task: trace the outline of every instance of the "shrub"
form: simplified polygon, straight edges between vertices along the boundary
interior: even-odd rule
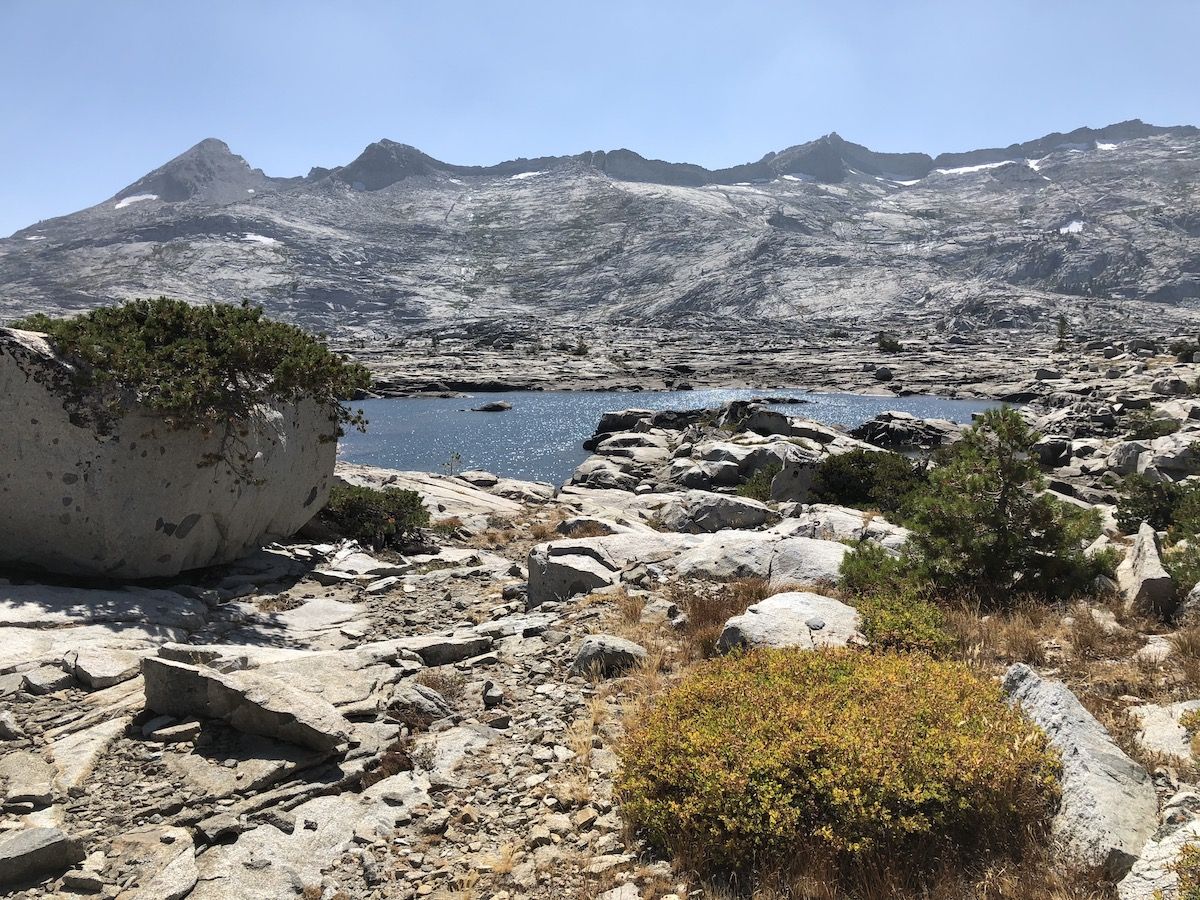
[[[390,487],[381,490],[362,486],[334,485],[323,514],[346,536],[375,549],[401,545],[414,530],[429,525],[429,514],[417,492]]]
[[[854,450],[847,453],[825,457],[815,469],[809,495],[810,500],[860,508],[874,508],[883,512],[894,513],[900,510],[913,493],[928,484],[924,469],[916,466],[907,458],[897,453],[860,450]]]
[[[848,553],[844,555],[839,569],[841,589],[851,594],[860,595],[885,592],[892,593],[903,591],[908,579],[908,570],[903,560],[890,554],[877,542],[866,540],[860,542]]]
[[[714,585],[702,582],[674,581],[667,587],[667,598],[678,606],[685,618],[680,631],[681,643],[687,656],[694,659],[712,657],[716,652],[716,643],[727,620],[745,612],[747,608],[770,595],[769,584],[765,579],[747,578]]]
[[[737,488],[737,495],[762,502],[769,502],[771,493],[771,484],[775,476],[780,472],[782,467],[777,464],[770,464],[755,471],[748,480]]]
[[[1194,538],[1186,542],[1165,550],[1162,555],[1163,566],[1171,576],[1180,595],[1185,595],[1200,582],[1200,545]]]
[[[766,650],[702,663],[632,723],[624,742],[618,788],[625,817],[654,847],[675,853],[682,863],[707,872],[756,870],[763,873],[789,864],[830,862],[845,872],[866,865],[892,868],[900,860],[918,881],[933,866],[981,852],[1019,853],[1030,832],[1042,827],[1056,802],[1058,763],[1044,736],[1004,703],[998,686],[975,676],[963,664],[935,661],[922,654],[858,654],[848,651],[805,652]]]
[[[885,353],[898,353],[903,351],[903,345],[893,336],[885,332],[877,333],[876,342],[878,350]]]
[[[1182,848],[1171,869],[1176,875],[1178,880],[1177,890],[1172,896],[1177,900],[1200,900],[1200,845],[1189,843]],[[1155,893],[1156,898],[1164,896],[1159,892]]]
[[[1015,410],[1005,408],[988,410],[946,455],[944,464],[930,471],[928,489],[913,498],[909,523],[913,532],[905,551],[912,573],[919,579],[943,589],[970,590],[985,598],[1006,595],[1018,587],[1027,593],[1068,594],[1085,584],[1092,571],[1053,499],[1040,493],[1045,482],[1030,451],[1038,437]]]
[[[1181,423],[1170,417],[1157,415],[1152,410],[1141,410],[1130,414],[1127,421],[1127,428],[1126,439],[1131,440],[1147,441],[1172,434],[1178,431]]]
[[[1169,530],[1172,540],[1200,535],[1200,485],[1193,482],[1156,482],[1139,475],[1133,475],[1126,478],[1122,484],[1123,493],[1118,505],[1116,516],[1118,527],[1127,534],[1135,532],[1144,520],[1157,530]]]
[[[1171,343],[1168,348],[1169,352],[1176,357],[1178,362],[1190,363],[1195,353],[1200,352],[1200,344],[1190,339],[1180,339]]]
[[[873,594],[861,597],[854,603],[862,618],[862,633],[874,648],[907,652],[917,651],[936,656],[946,655],[954,644],[954,638],[945,630],[945,619],[940,609],[934,604],[918,596],[915,591],[908,590],[898,593]]]
[[[256,404],[268,399],[294,401],[307,396],[329,404],[340,422],[364,425],[364,420],[337,403],[370,385],[368,370],[330,351],[322,341],[296,327],[264,319],[261,308],[223,304],[198,306],[162,297],[96,309],[73,318],[53,318],[40,314],[18,321],[14,327],[45,332],[58,352],[77,365],[77,387],[108,389],[110,410],[117,411],[125,397],[131,396],[184,427],[246,418]]]

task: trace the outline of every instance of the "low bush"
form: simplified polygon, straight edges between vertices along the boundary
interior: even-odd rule
[[[945,617],[937,605],[921,597],[913,589],[896,593],[872,594],[860,597],[853,603],[862,618],[861,630],[873,648],[889,651],[912,652],[923,652],[935,657],[945,656],[953,647],[956,641],[946,629]]]
[[[323,514],[344,536],[375,549],[399,546],[417,529],[429,525],[429,514],[417,492],[390,487],[382,489],[350,485],[334,485]]]
[[[1171,576],[1180,595],[1184,596],[1200,583],[1200,544],[1194,537],[1173,547],[1168,548],[1161,554],[1164,567]]]
[[[842,651],[806,652],[763,650],[700,664],[631,723],[624,741],[618,787],[625,819],[652,844],[702,873],[768,871],[797,866],[831,866],[848,879],[855,871],[903,868],[919,884],[934,868],[988,854],[1021,854],[1030,835],[1039,833],[1056,804],[1059,764],[1044,735],[1004,703],[998,685],[977,677],[963,664],[936,661],[923,654],[865,654]]]
[[[899,593],[907,588],[909,581],[908,566],[906,561],[889,553],[877,542],[865,540],[855,545],[852,550],[844,555],[840,567],[840,587],[846,592],[853,595],[865,595],[873,593]]]
[[[245,305],[214,304],[197,306],[163,297],[96,309],[72,318],[53,318],[40,314],[15,322],[14,327],[46,333],[57,351],[77,366],[78,387],[108,389],[110,406],[115,412],[129,395],[182,426],[210,424],[247,417],[255,405],[269,399],[292,401],[307,397],[329,404],[340,423],[363,426],[364,420],[338,403],[370,385],[368,370],[330,351],[322,341],[296,327],[264,319],[262,309]]]
[[[1189,339],[1180,339],[1171,343],[1168,348],[1169,352],[1176,357],[1178,362],[1191,363],[1195,353],[1200,352],[1200,344],[1193,340]]]
[[[876,338],[876,343],[877,347],[881,352],[890,353],[898,353],[903,351],[903,345],[893,336],[884,332],[879,332]]]
[[[1171,869],[1176,875],[1178,881],[1177,890],[1170,895],[1177,900],[1200,900],[1200,845],[1189,843],[1182,848]],[[1167,897],[1163,892],[1155,892],[1155,899]]]
[[[771,485],[774,478],[781,470],[781,466],[777,464],[770,464],[755,471],[748,480],[737,488],[737,495],[762,502],[769,502],[771,495]]]
[[[1127,421],[1127,428],[1126,439],[1131,440],[1146,441],[1172,434],[1178,431],[1181,424],[1175,419],[1157,414],[1150,410],[1142,410],[1130,414]]]
[[[1175,535],[1184,536],[1200,533],[1200,486],[1191,483],[1157,482],[1140,475],[1131,475],[1121,483],[1122,495],[1118,504],[1116,515],[1117,525],[1126,535],[1136,532],[1142,522],[1146,522],[1157,530],[1171,530]]]
[[[809,500],[865,509],[876,509],[886,513],[895,513],[901,510],[910,496],[927,485],[928,480],[924,469],[898,453],[855,450],[847,453],[828,456],[821,461],[815,470],[809,494]]]

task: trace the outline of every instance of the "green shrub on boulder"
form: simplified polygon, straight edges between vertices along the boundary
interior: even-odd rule
[[[127,396],[184,427],[246,418],[256,404],[265,400],[295,401],[306,397],[329,404],[342,423],[361,424],[361,419],[337,403],[370,386],[367,370],[330,351],[322,340],[296,327],[266,319],[261,308],[244,305],[216,304],[199,306],[161,297],[99,308],[72,318],[53,318],[40,314],[13,323],[17,328],[45,333],[58,353],[77,365],[77,388],[105,391],[115,412]]]

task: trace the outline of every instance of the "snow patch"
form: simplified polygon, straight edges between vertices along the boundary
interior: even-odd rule
[[[524,172],[515,174],[511,176],[511,180],[522,180],[538,176],[545,173],[542,171],[532,171],[530,172]]]
[[[140,194],[138,195],[133,195],[123,198],[114,205],[114,209],[122,209],[135,203],[150,200],[157,200],[159,195],[153,194]]]
[[[790,174],[781,175],[782,179],[797,182],[807,182],[812,180],[810,177],[806,176]]]
[[[243,240],[249,242],[268,246],[280,244],[278,240],[270,237],[248,232],[244,234]]]
[[[251,188],[247,189],[246,190],[248,194],[253,194],[255,193],[255,189]]]
[[[938,174],[949,175],[968,174],[1012,164],[1016,162],[1015,160],[1007,160],[1005,161],[981,164],[973,166],[969,166],[935,170]]]
[[[40,235],[36,235],[32,236],[28,236],[24,239],[27,241],[38,241],[45,240],[45,237]]]
[[[905,186],[912,186],[918,184],[923,179],[915,179],[913,180],[896,180],[894,183]]]
[[[1084,222],[1077,220],[1073,220],[1059,229],[1059,234],[1078,234],[1083,232],[1085,227]]]

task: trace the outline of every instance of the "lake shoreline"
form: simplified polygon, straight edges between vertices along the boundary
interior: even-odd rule
[[[362,409],[369,423],[367,433],[348,432],[339,445],[339,458],[345,462],[409,471],[440,472],[483,470],[508,478],[561,484],[587,457],[586,443],[606,413],[642,408],[658,412],[707,409],[718,410],[732,401],[754,402],[797,419],[811,420],[846,432],[886,411],[897,411],[921,418],[947,419],[963,425],[994,401],[911,394],[903,397],[892,394],[813,391],[792,386],[772,389],[750,388],[626,392],[616,391],[491,391],[445,397],[432,395],[355,401],[351,406]],[[482,412],[474,409],[492,403],[510,404],[504,411]]]

